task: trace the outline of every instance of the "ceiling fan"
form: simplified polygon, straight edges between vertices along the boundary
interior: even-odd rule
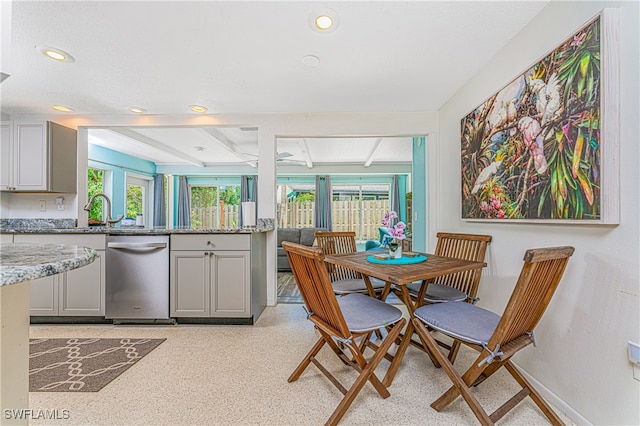
[[[306,162],[301,160],[289,159],[294,155],[290,153],[285,151],[283,152],[278,152],[276,160],[277,162],[281,162],[295,164],[306,164]],[[256,160],[247,160],[246,162],[253,165],[257,165],[258,160],[257,159],[258,156],[254,154],[245,153],[243,154],[249,156],[256,157]]]

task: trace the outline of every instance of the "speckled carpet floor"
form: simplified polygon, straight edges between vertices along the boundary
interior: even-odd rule
[[[29,407],[34,410],[67,410],[68,419],[31,419],[30,425],[74,426],[79,425],[209,425],[220,426],[265,425],[323,425],[344,396],[313,365],[295,382],[289,384],[286,380],[319,337],[300,304],[283,304],[267,308],[253,326],[211,325],[81,325],[31,325],[30,338],[167,338],[164,342],[98,392],[29,392]],[[414,347],[409,347],[390,390],[391,397],[383,400],[369,383],[365,385],[342,420],[340,425],[478,425],[477,420],[467,405],[459,399],[442,412],[437,412],[428,405],[452,385],[442,369],[436,369],[425,354]],[[505,372],[501,372],[472,390],[489,411],[495,409],[516,391],[515,381]],[[527,398],[500,421],[500,425],[549,425],[548,421],[532,402]],[[343,384],[350,385],[356,377],[354,370],[346,366],[326,347],[317,357]],[[462,347],[455,366],[468,367],[477,354],[469,348]],[[390,363],[384,359],[376,371],[382,377]],[[573,424],[568,417],[556,410],[567,425]]]

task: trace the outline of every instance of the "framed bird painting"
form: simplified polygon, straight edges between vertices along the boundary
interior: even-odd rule
[[[541,59],[464,117],[461,121],[462,218],[469,220],[579,223],[618,223],[617,131],[617,76],[618,62],[615,33],[617,26],[617,13],[607,9],[574,33]]]

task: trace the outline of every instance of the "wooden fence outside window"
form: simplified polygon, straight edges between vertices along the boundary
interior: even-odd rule
[[[390,200],[368,200],[356,201],[332,201],[332,219],[333,231],[355,231],[357,240],[375,240],[379,238],[378,228],[381,224],[384,214],[390,210]],[[282,228],[294,228],[314,227],[314,202],[297,202],[277,203],[277,227]],[[192,228],[210,229],[218,228],[216,217],[218,210],[218,206],[191,208]],[[239,205],[224,204],[222,207],[221,228],[227,229],[239,227]],[[360,229],[361,217],[362,215],[362,232]]]

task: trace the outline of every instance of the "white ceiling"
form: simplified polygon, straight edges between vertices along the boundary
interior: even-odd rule
[[[133,106],[145,108],[148,114],[189,114],[188,105],[205,105],[211,114],[244,113],[378,112],[399,111],[436,111],[540,10],[548,1],[375,1],[306,2],[298,1],[139,1],[13,1],[11,76],[0,85],[2,114],[49,114],[54,103],[69,106],[79,115],[132,114],[127,110]],[[98,130],[95,135],[105,144],[160,163],[189,163],[190,156],[204,164],[248,160],[239,153],[257,153],[257,133],[245,130],[165,128]],[[316,163],[329,162],[406,161],[405,149],[390,149],[391,141],[370,138],[357,140],[323,140],[321,145],[300,139],[280,142],[277,149],[294,154],[289,159]],[[338,28],[324,35],[312,29],[308,18],[324,8],[332,8],[340,19]],[[74,55],[75,63],[61,63],[48,59],[35,48],[44,45],[60,48]],[[301,58],[312,54],[319,59],[318,67],[306,67]],[[206,150],[195,152],[194,146],[202,146]],[[339,153],[327,159],[326,152]]]

